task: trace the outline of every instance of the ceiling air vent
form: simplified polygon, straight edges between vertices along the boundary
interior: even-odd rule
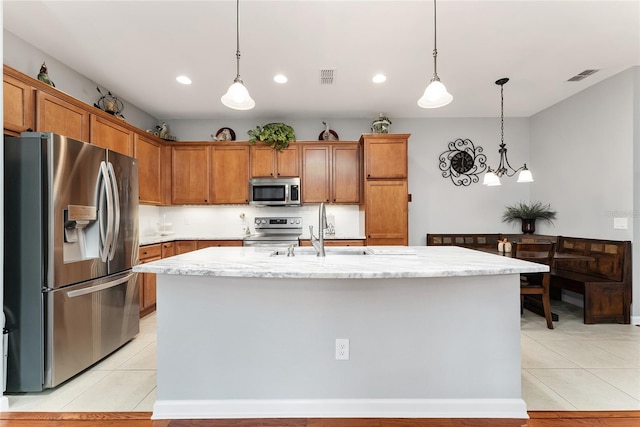
[[[334,80],[334,74],[335,70],[333,69],[324,69],[320,70],[320,81],[321,85],[329,85],[333,84]]]
[[[568,79],[569,82],[574,82],[579,81],[595,73],[600,70],[594,69],[587,69],[576,75]]]

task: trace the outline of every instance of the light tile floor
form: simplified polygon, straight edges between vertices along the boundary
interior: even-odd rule
[[[555,330],[547,329],[544,319],[525,310],[521,320],[522,378],[522,394],[529,410],[640,410],[640,327],[629,325],[583,325],[582,320],[582,309],[565,303],[554,301],[552,310],[560,315],[560,320],[554,323]],[[10,411],[151,411],[156,397],[156,318],[153,314],[141,319],[141,333],[124,347],[93,367],[57,388],[39,393],[8,394]]]

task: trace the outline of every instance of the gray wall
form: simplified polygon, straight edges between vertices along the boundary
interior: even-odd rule
[[[541,168],[535,184],[532,188],[532,197],[548,200],[559,212],[556,228],[557,233],[562,235],[624,240],[632,240],[633,219],[634,87],[633,77],[637,70],[630,69],[585,90],[531,117],[531,144],[532,160]],[[613,230],[613,217],[628,217],[629,230]]]
[[[10,32],[3,30],[3,63],[33,78],[37,78],[42,62],[46,62],[48,69],[49,76],[55,84],[57,89],[92,106],[101,96],[96,89],[97,83],[73,70],[54,58],[16,36]],[[157,119],[121,98],[124,104],[123,114],[127,122],[144,130],[154,127],[159,123]],[[109,88],[101,87],[104,94]]]

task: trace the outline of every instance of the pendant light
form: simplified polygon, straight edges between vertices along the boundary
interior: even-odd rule
[[[255,107],[255,101],[250,96],[248,91],[244,85],[240,75],[240,59],[239,34],[239,0],[237,0],[236,23],[236,30],[237,48],[236,52],[237,74],[233,84],[229,88],[227,92],[221,97],[221,102],[227,107],[238,110],[248,110]]]
[[[483,179],[483,185],[492,186],[497,186],[501,185],[500,178],[504,175],[511,177],[519,172],[517,182],[519,183],[534,182],[531,172],[527,167],[526,163],[521,167],[517,169],[512,168],[508,161],[506,144],[504,142],[504,98],[503,94],[504,86],[509,80],[509,78],[501,78],[494,83],[501,87],[501,142],[499,150],[500,157],[499,166],[495,169],[489,168]]]
[[[437,74],[437,46],[436,41],[437,37],[436,24],[436,0],[433,1],[434,17],[434,48],[433,52],[434,64],[434,74],[422,97],[417,102],[419,107],[424,108],[438,108],[447,105],[453,100],[453,96],[449,93],[444,85],[440,80]]]

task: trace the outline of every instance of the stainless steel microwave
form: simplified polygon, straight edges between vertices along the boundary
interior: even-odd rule
[[[257,206],[301,206],[300,177],[294,178],[254,178],[249,180],[249,190],[250,204]]]

